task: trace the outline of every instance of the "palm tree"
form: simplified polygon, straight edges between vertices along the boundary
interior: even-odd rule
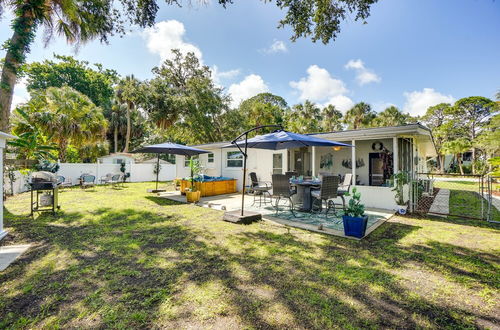
[[[49,87],[48,89],[32,98],[27,104],[29,120],[54,142],[58,145],[59,153],[59,158],[62,162],[66,161],[66,152],[69,144],[79,147],[88,143],[97,142],[104,140],[108,123],[104,117],[101,108],[95,106],[89,98],[69,87],[60,87],[62,88]]]
[[[364,127],[369,126],[371,122],[375,117],[375,113],[371,110],[371,106],[369,104],[362,102],[355,104],[350,110],[346,112],[344,119],[344,123],[348,124],[350,129],[358,129]]]
[[[373,122],[373,125],[378,127],[395,126],[403,125],[408,123],[409,115],[403,114],[398,108],[394,106],[390,106],[376,116]]]
[[[324,108],[323,109],[321,114],[322,120],[321,125],[324,131],[339,131],[343,129],[342,122],[342,114],[339,110],[338,111],[334,105],[329,105]]]
[[[135,108],[137,103],[138,97],[138,92],[140,87],[140,83],[132,74],[131,76],[127,76],[122,80],[118,84],[116,91],[116,97],[118,101],[126,106],[126,116],[127,120],[126,133],[125,143],[124,147],[123,152],[128,152],[129,147],[130,143],[131,129],[131,113]]]
[[[464,175],[462,163],[462,154],[470,150],[472,146],[471,141],[465,137],[459,138],[449,141],[445,142],[442,147],[443,154],[450,154],[454,155],[457,161],[461,174]]]
[[[111,111],[112,109],[110,120],[110,125],[113,130],[114,153],[117,153],[119,148],[119,136],[122,132],[123,128],[127,126],[127,120],[126,115],[128,107],[126,104],[121,104],[115,99],[112,104]]]
[[[34,160],[53,159],[56,157],[50,152],[58,149],[55,146],[48,144],[38,131],[31,131],[22,133],[14,140],[8,142],[8,146],[14,147],[18,156],[25,160],[24,166],[28,169],[28,160]]]
[[[319,108],[315,103],[306,100],[304,104],[300,104],[294,105],[290,111],[287,114],[286,123],[287,121],[287,128],[292,131],[299,133],[307,133],[318,132],[320,128],[319,124],[321,120],[321,112]]]
[[[0,0],[0,10],[8,7],[14,15],[12,26],[13,34],[6,44],[6,52],[0,80],[0,130],[8,131],[10,110],[15,85],[20,69],[23,64],[33,42],[38,28],[45,27],[45,42],[50,41],[54,34],[62,36],[71,44],[77,45],[98,37],[103,41],[107,41],[107,36],[111,35],[114,31],[119,30],[122,24],[118,19],[118,15],[109,1],[97,1],[91,0],[84,3],[76,0],[32,0],[18,1]]]

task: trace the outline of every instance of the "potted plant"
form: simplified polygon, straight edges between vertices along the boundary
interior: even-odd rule
[[[120,166],[120,170],[122,173],[122,178],[124,184],[126,181],[130,176],[130,172],[125,172],[126,170],[126,164],[122,162]]]
[[[365,207],[360,201],[361,195],[354,186],[352,194],[345,194],[351,197],[342,218],[343,219],[344,231],[345,235],[360,238],[364,237],[366,231],[368,216],[364,214]]]
[[[394,186],[395,187],[391,190],[396,192],[395,196],[395,200],[398,207],[397,212],[400,214],[406,214],[407,209],[408,205],[408,201],[404,199],[404,185],[409,183],[407,182],[409,182],[407,173],[403,172],[399,172],[399,173],[393,175],[391,179],[392,182]]]
[[[195,176],[196,174],[197,176],[200,171],[200,166],[198,160],[194,159],[190,159],[189,162],[189,167],[191,172],[190,181],[191,182],[191,186],[186,192],[186,198],[188,203],[193,203],[199,201],[201,197],[201,191],[198,191],[195,184]]]

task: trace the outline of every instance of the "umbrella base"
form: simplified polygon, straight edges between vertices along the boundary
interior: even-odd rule
[[[223,220],[226,221],[235,223],[248,224],[262,219],[262,215],[260,213],[256,212],[248,211],[244,211],[244,215],[241,215],[241,210],[234,210],[236,211],[225,212],[223,216]]]

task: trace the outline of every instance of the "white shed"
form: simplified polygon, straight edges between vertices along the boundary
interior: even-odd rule
[[[15,136],[2,132],[0,132],[0,172],[1,170],[0,177],[0,192],[2,192],[2,197],[3,197],[3,177],[4,179],[3,172],[3,155],[6,144],[7,139],[11,139],[16,138]],[[1,209],[0,216],[0,240],[7,235],[7,232],[4,230],[3,225],[3,198],[1,198],[0,199],[0,211]]]
[[[135,163],[135,159],[133,154],[129,153],[111,153],[111,154],[99,158],[99,162],[102,164],[120,164],[124,163],[127,164],[131,164]]]

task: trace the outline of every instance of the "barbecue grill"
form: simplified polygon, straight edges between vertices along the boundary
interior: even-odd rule
[[[51,211],[55,215],[57,210],[61,208],[58,202],[58,191],[60,183],[58,183],[57,176],[49,172],[41,171],[32,173],[31,183],[29,183],[31,188],[31,216],[36,212],[42,212]]]

